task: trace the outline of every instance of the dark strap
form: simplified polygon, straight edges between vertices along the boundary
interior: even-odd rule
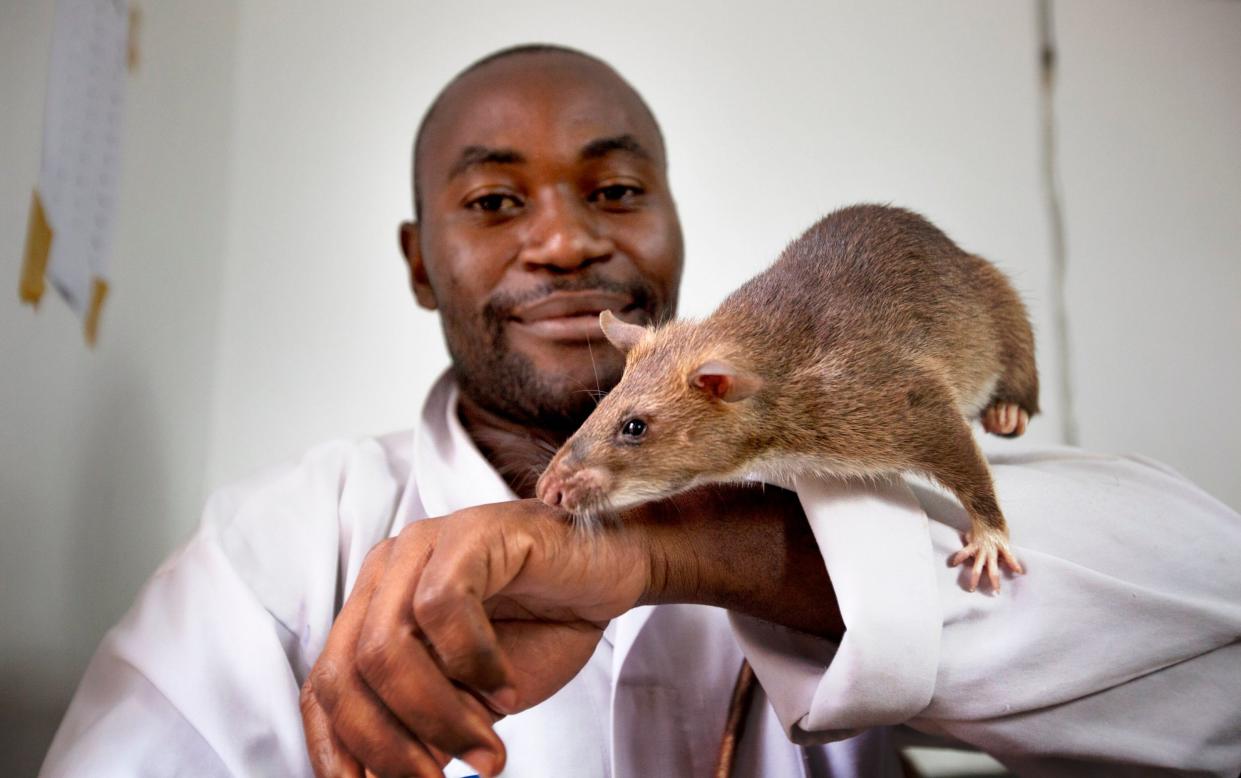
[[[734,686],[714,774],[714,778],[731,778],[737,746],[744,734],[748,711],[754,694],[755,684],[754,674],[748,662],[744,658]]]

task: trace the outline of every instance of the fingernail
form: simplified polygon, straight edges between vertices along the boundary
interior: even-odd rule
[[[471,766],[483,778],[490,778],[497,774],[496,763],[498,759],[494,752],[481,748],[475,748],[459,756],[462,760]]]
[[[491,702],[502,712],[508,714],[515,712],[518,702],[517,692],[514,688],[507,686],[500,689],[490,696]]]

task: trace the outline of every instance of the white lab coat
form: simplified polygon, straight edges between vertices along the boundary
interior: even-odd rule
[[[614,621],[585,670],[547,702],[497,724],[510,754],[506,776],[706,776],[715,757],[733,682],[744,650],[763,685],[738,754],[738,776],[899,776],[891,744],[899,723],[980,746],[1024,775],[1146,775],[1161,766],[1231,777],[1241,766],[1241,518],[1170,471],[1152,463],[1062,449],[992,460],[999,493],[1027,576],[1006,580],[1000,597],[964,592],[945,559],[959,547],[960,506],[934,489],[905,481],[861,487],[830,480],[807,480],[796,485],[833,580],[848,631],[840,645],[702,606],[668,605],[636,609]],[[55,737],[42,776],[309,775],[297,694],[370,547],[410,522],[513,496],[456,421],[454,385],[445,377],[432,389],[417,432],[319,446],[297,462],[213,494],[196,535],[155,572],[130,611],[102,642]],[[449,778],[473,772],[454,761]]]

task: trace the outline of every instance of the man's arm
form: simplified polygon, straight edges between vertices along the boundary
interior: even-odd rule
[[[623,519],[628,527],[639,533],[648,547],[652,565],[650,580],[640,604],[685,603],[715,606],[823,637],[839,639],[845,630],[824,561],[796,494],[774,486],[727,486],[704,487],[667,501],[640,507],[634,516]]]
[[[1136,765],[1232,776],[1241,768],[1241,612],[1237,605],[1241,523],[1236,514],[1174,474],[1135,460],[1061,450],[1012,456],[992,467],[1026,574],[992,597],[966,591],[946,560],[960,544],[952,525],[965,519],[959,504],[931,490],[896,483],[869,488],[823,482],[800,489],[824,559],[806,560],[799,529],[785,530],[791,506],[775,512],[730,510],[748,499],[744,494],[726,499],[727,519],[685,505],[634,517],[627,532],[603,532],[588,545],[537,504],[517,502],[453,516],[453,544],[431,549],[418,565],[390,571],[396,581],[421,572],[440,582],[413,601],[460,613],[455,603],[482,603],[499,639],[499,652],[488,625],[469,618],[457,623],[459,642],[444,672],[494,686],[509,629],[549,648],[572,643],[550,627],[574,625],[592,648],[604,620],[640,602],[689,601],[723,605],[825,634],[839,634],[841,619],[849,623],[848,638],[836,644],[740,617],[737,626],[744,649],[787,731],[799,742],[822,742],[863,727],[902,722],[976,745],[1027,775],[1131,774]],[[570,651],[523,677],[517,672],[513,712],[544,698],[581,666]],[[823,562],[832,570],[831,597],[823,610],[799,597],[824,584]],[[345,650],[323,658],[350,667],[355,659]],[[882,575],[873,552],[882,548]],[[445,619],[442,634],[455,632]]]
[[[463,697],[450,711],[439,688],[447,679],[476,691],[495,711],[514,712],[536,705],[570,680],[590,656],[606,621],[641,603],[680,602],[720,606],[819,635],[839,636],[843,629],[824,566],[794,494],[770,487],[724,487],[701,490],[624,515],[621,526],[583,537],[555,511],[532,500],[482,506],[439,520],[416,522],[373,552],[366,577],[350,597],[303,691],[304,720],[313,763],[318,775],[352,775],[364,765],[404,766],[413,775],[435,775],[425,756],[442,764],[456,754],[487,775],[503,769],[504,751]]]

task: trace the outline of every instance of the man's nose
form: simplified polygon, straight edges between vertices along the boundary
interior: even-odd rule
[[[518,260],[531,270],[544,268],[559,272],[571,272],[590,264],[608,259],[614,250],[612,241],[600,233],[597,214],[575,193],[558,188],[541,194],[536,201],[536,210]]]

